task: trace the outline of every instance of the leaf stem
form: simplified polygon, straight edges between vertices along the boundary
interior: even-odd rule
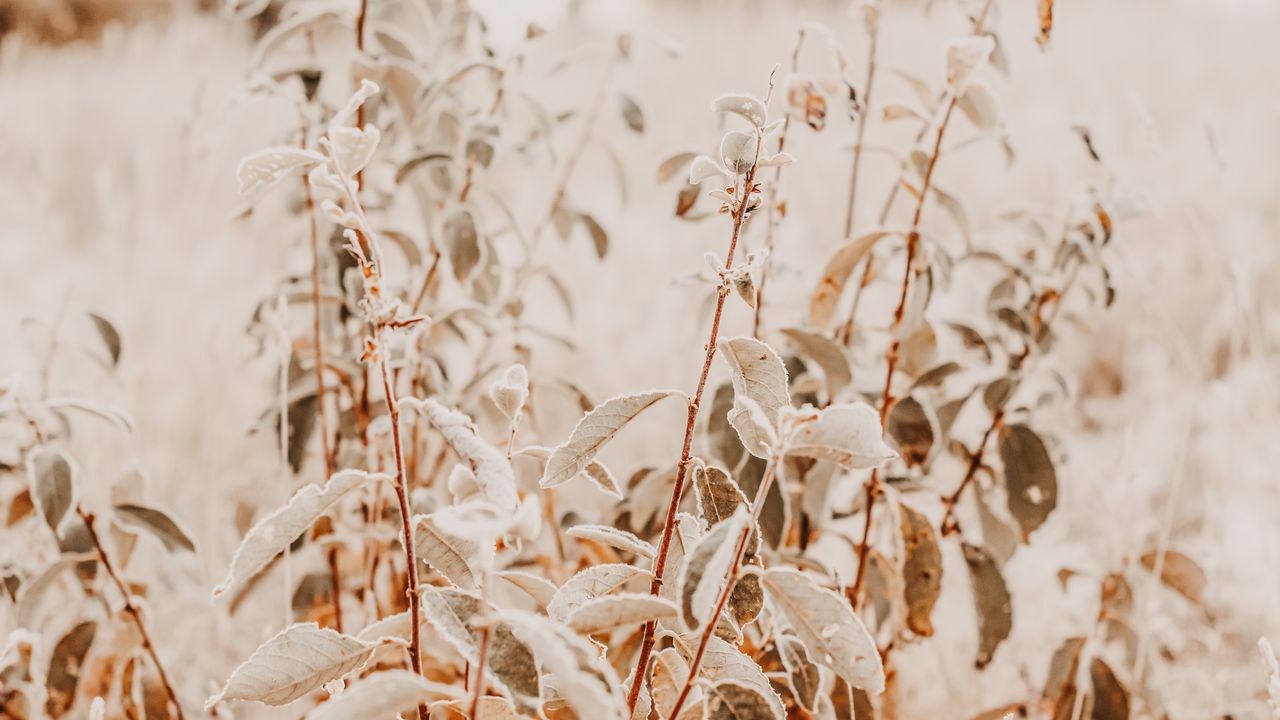
[[[77,503],[76,511],[86,527],[90,539],[105,570],[123,599],[124,609],[130,616],[138,631],[144,647],[156,669],[159,679],[175,709],[177,720],[184,720],[184,713],[180,702],[167,673],[159,657],[138,607],[133,603],[130,592],[118,574],[106,551],[94,526],[95,516]]]

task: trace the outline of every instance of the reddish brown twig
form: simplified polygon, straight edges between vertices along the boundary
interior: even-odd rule
[[[691,448],[699,410],[712,364],[715,356],[720,324],[729,289],[723,281],[719,287],[710,334],[696,390],[688,405],[686,423],[680,458],[677,464],[677,472],[656,558],[650,592],[656,596],[662,587],[671,538],[691,456]],[[731,268],[751,197],[763,142],[762,133],[757,132],[756,156],[740,187],[735,188],[736,205],[732,215],[732,232],[725,262],[725,271]],[[645,672],[654,642],[656,623],[650,620],[645,626],[641,645],[628,698],[629,712],[633,712],[643,684]]]
[[[123,599],[125,612],[129,614],[139,632],[143,647],[155,666],[159,679],[174,707],[178,720],[183,720],[184,714],[181,704],[165,669],[159,658],[140,611],[133,602],[129,590],[118,574],[106,551],[94,526],[95,516],[77,504],[76,511],[86,527],[88,534],[103,567]]]

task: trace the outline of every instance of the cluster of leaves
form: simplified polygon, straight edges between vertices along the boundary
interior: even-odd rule
[[[588,151],[618,157],[600,126],[635,40],[616,37],[584,56],[604,67],[599,87],[581,107],[554,114],[526,86],[525,67],[554,33],[535,27],[502,58],[487,42],[484,19],[461,3],[292,3],[258,42],[252,89],[295,106],[298,126],[239,165],[240,188],[257,203],[270,187],[288,192],[312,263],[260,305],[251,326],[280,359],[281,388],[264,406],[261,427],[279,431],[281,460],[303,481],[285,504],[264,514],[251,502],[238,509],[240,542],[212,596],[233,620],[289,555],[292,622],[247,655],[203,706],[218,714],[248,702],[308,707],[308,718],[389,717],[767,718],[892,717],[895,648],[933,636],[946,552],[967,566],[978,639],[974,667],[989,665],[1015,622],[1002,566],[1044,526],[1058,502],[1058,443],[1039,426],[1040,408],[1068,399],[1071,385],[1042,360],[1056,345],[1070,295],[1104,307],[1113,297],[1105,262],[1113,221],[1093,192],[1050,215],[1012,213],[999,221],[1030,241],[1014,256],[976,244],[962,202],[935,182],[934,169],[962,145],[995,140],[1013,160],[988,77],[1005,63],[982,6],[968,35],[949,44],[940,87],[899,72],[916,99],[872,104],[878,7],[867,6],[868,80],[855,86],[834,36],[816,25],[804,28],[773,120],[774,76],[762,98],[745,92],[716,98],[711,109],[734,124],[710,154],[682,153],[660,163],[660,183],[688,173],[675,205],[677,218],[726,225],[727,251],[707,253],[712,326],[695,391],[636,390],[595,403],[541,349],[570,343],[525,308],[535,283],[544,283],[573,316],[568,283],[539,253],[544,234],[586,238],[601,259],[611,243],[603,222],[574,203],[572,177]],[[20,622],[4,651],[0,707],[12,717],[65,716],[80,698],[138,717],[182,717],[204,680],[166,666],[149,633],[145,586],[121,580],[140,530],[155,536],[169,553],[196,551],[173,515],[143,502],[131,482],[116,483],[108,519],[81,505],[61,413],[76,408],[127,425],[122,413],[82,401],[49,399],[46,393],[10,396],[28,483],[10,500],[9,526],[42,520],[57,536],[59,557],[36,575],[5,571]],[[781,183],[789,132],[826,132],[829,107],[844,107],[858,132],[844,240],[819,268],[803,323],[770,328],[761,314],[777,226],[787,219]],[[1040,695],[987,715],[1126,718],[1137,701],[1105,653],[1112,640],[1143,656],[1130,623],[1124,572],[1101,579],[1099,622],[1058,649]],[[855,233],[859,162],[873,107],[884,123],[914,123],[917,141],[903,152],[877,227]],[[606,445],[648,408],[675,397],[686,404],[681,453],[619,476],[599,458]],[[118,596],[59,634],[45,666],[41,599],[72,574],[85,594],[110,581]],[[1203,604],[1203,575],[1187,556],[1159,549],[1140,562],[1193,603]],[[837,75],[799,73],[800,46],[809,37],[828,37]],[[511,166],[536,164],[557,182],[529,202],[505,180]],[[945,317],[935,301],[955,288],[986,293],[975,317]],[[878,282],[899,298],[892,317],[869,319],[860,298]],[[569,408],[582,416],[567,437],[548,437],[534,421]],[[720,337],[721,318],[743,308],[753,313],[752,336]],[[626,132],[644,132],[643,109],[623,94],[618,121]],[[557,512],[557,492],[591,495],[599,512]],[[115,364],[121,340],[108,321],[92,318]],[[962,115],[975,132],[957,144],[943,137]],[[933,204],[948,213],[950,225],[922,221]],[[1051,3],[1041,3],[1042,38],[1049,37]]]

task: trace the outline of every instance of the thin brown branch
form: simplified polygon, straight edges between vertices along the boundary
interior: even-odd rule
[[[650,594],[657,595],[663,585],[667,558],[679,504],[682,496],[690,460],[692,443],[699,410],[712,364],[715,356],[720,324],[729,288],[722,282],[719,287],[709,339],[705,347],[705,354],[696,390],[688,405],[685,429],[680,458],[677,464],[677,474],[666,516],[654,568]],[[758,132],[755,158],[735,196],[737,200],[732,216],[732,231],[725,262],[725,271],[731,269],[751,198],[763,139]],[[643,637],[628,698],[629,714],[633,712],[643,685],[645,672],[655,639],[656,623],[651,621],[645,624]]]
[[[131,594],[112,563],[94,526],[95,516],[77,504],[76,511],[86,527],[88,534],[103,567],[123,599],[125,612],[129,614],[139,633],[144,649],[151,659],[160,680],[175,710],[176,717],[180,720],[184,719],[184,711],[167,673],[159,657],[138,607],[133,603]]]
[[[726,582],[719,595],[713,612],[702,631],[698,647],[692,660],[686,680],[669,716],[669,720],[676,720],[696,680],[706,649],[738,579],[742,560],[753,530],[756,526],[768,492],[772,484],[779,458],[775,456],[770,458],[752,504],[751,518],[738,539],[733,560],[726,574]]]
[[[869,27],[869,39],[868,62],[862,106],[858,113],[856,137],[851,172],[850,185],[844,229],[844,237],[846,241],[852,239],[855,214],[855,205],[860,168],[864,147],[864,139],[868,115],[870,111],[876,67],[876,55],[878,40],[878,31],[873,27]]]
[[[421,613],[416,560],[411,523],[411,511],[407,491],[407,476],[400,432],[399,402],[392,384],[388,361],[385,355],[379,362],[382,378],[385,400],[391,423],[391,430],[396,467],[395,487],[402,525],[402,536],[407,567],[406,580],[406,593],[409,599],[411,632],[409,650],[411,666],[416,675],[422,676],[420,625]],[[423,702],[417,707],[420,720],[428,720],[428,710]],[[379,341],[383,340],[379,331]]]

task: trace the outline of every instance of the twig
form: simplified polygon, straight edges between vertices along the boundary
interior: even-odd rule
[[[693,437],[699,411],[712,363],[715,356],[720,324],[729,288],[723,282],[719,286],[709,339],[705,347],[705,356],[696,390],[688,405],[685,431],[674,485],[655,562],[650,594],[657,595],[662,588],[666,567],[666,562],[677,512],[682,494],[690,460]],[[725,262],[725,271],[731,268],[751,197],[763,142],[762,134],[758,129],[755,158],[740,186],[735,182],[735,197],[737,201],[732,216],[732,231]],[[629,713],[633,713],[643,684],[644,675],[655,639],[656,622],[650,621],[645,626],[641,647],[628,697]]]
[[[483,693],[484,681],[484,669],[491,637],[487,606],[487,572],[482,572],[480,580],[480,609],[482,626],[481,631],[481,636],[475,673],[472,701],[469,713],[469,720],[477,720],[479,705]]]
[[[86,527],[90,539],[104,568],[123,599],[125,611],[130,615],[140,635],[143,646],[155,666],[159,679],[174,707],[178,720],[184,720],[184,713],[180,702],[167,673],[159,658],[140,612],[132,600],[130,592],[118,574],[106,551],[94,526],[95,516],[77,504],[76,511]]]
[[[381,370],[385,400],[390,418],[396,469],[396,480],[395,487],[402,525],[402,535],[407,566],[406,589],[410,605],[411,636],[409,649],[411,666],[416,675],[422,676],[420,637],[420,621],[421,613],[416,560],[411,523],[411,508],[407,494],[407,477],[400,433],[399,402],[391,382],[388,359],[384,355],[379,362]],[[417,708],[420,720],[427,720],[428,712],[425,703],[420,703]],[[379,329],[379,340],[381,345],[383,332]]]
[[[726,574],[726,583],[720,593],[713,613],[708,620],[702,632],[697,650],[689,667],[688,676],[669,716],[669,720],[676,720],[694,684],[710,638],[739,578],[739,572],[746,547],[765,503],[765,498],[774,478],[779,459],[776,455],[770,458],[753,501],[751,518],[738,540],[733,560]]]
[[[864,137],[871,103],[876,66],[876,55],[878,40],[878,30],[873,23],[868,28],[869,39],[868,62],[862,106],[858,113],[856,137],[855,141],[849,192],[844,229],[844,239],[851,240],[854,225],[856,193],[864,145]]]
[[[892,393],[892,381],[899,357],[901,342],[900,332],[905,312],[920,237],[919,228],[935,170],[941,154],[942,142],[950,120],[958,103],[959,94],[953,89],[949,93],[944,113],[939,125],[930,157],[923,176],[918,198],[907,239],[907,254],[900,295],[890,328],[890,343],[885,356],[887,366],[880,408],[880,420],[883,428],[894,399]],[[859,606],[859,592],[865,576],[870,547],[869,539],[876,496],[880,488],[879,468],[875,468],[864,487],[867,502],[863,542],[859,550],[858,571],[853,585],[847,593],[855,609]],[[980,34],[992,0],[987,0],[974,25],[974,34]]]

